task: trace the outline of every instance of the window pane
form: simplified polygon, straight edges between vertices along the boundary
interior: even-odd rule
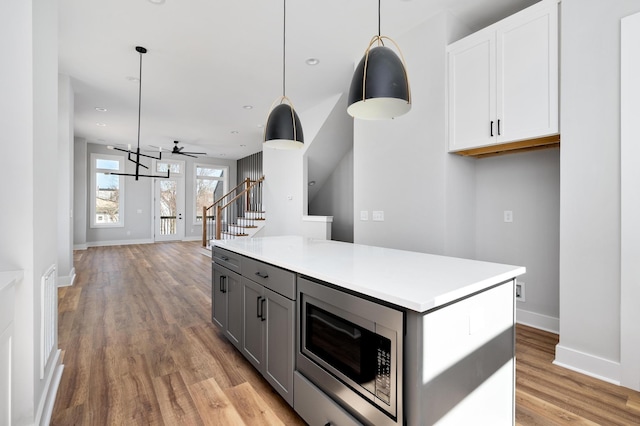
[[[211,167],[197,166],[196,170],[196,174],[197,176],[216,177],[223,177],[223,169],[213,168]]]
[[[201,222],[203,207],[208,207],[212,205],[214,201],[219,199],[223,194],[223,182],[221,181],[206,179],[197,179],[196,186],[196,219]],[[210,211],[209,215],[213,215],[215,213]]]
[[[118,171],[119,169],[119,161],[115,160],[100,159],[96,159],[96,168],[100,169],[104,169]]]
[[[118,176],[106,175],[103,173],[96,173],[96,179],[97,185],[96,189],[95,210],[95,223],[100,224],[119,223],[119,194],[120,190],[119,185],[119,180]]]
[[[156,171],[162,173],[166,173],[168,169],[172,173],[177,174],[181,173],[181,164],[179,163],[163,162],[157,162],[156,165]]]

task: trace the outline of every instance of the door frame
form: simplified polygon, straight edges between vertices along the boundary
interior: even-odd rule
[[[153,165],[154,171],[157,171],[157,163],[171,163],[180,164],[180,173],[171,172],[169,178],[154,178],[152,186],[152,233],[154,242],[171,241],[179,241],[184,240],[186,233],[186,215],[185,211],[186,207],[186,195],[185,174],[186,162],[183,160],[176,160],[171,159],[167,160],[154,160]],[[159,189],[160,181],[165,181],[168,180],[176,181],[177,200],[176,201],[176,233],[169,235],[161,235],[159,231],[160,229],[159,208],[160,204],[159,195]]]

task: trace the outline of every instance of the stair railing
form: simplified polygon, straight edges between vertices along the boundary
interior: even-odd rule
[[[246,179],[230,191],[221,197],[208,207],[203,207],[203,234],[202,241],[203,247],[208,247],[210,238],[223,239],[246,235],[243,231],[248,228],[255,228],[255,220],[264,220],[264,213],[262,209],[262,186],[264,176],[256,180]]]

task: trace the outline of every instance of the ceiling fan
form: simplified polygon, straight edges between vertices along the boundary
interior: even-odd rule
[[[208,153],[204,152],[195,152],[183,151],[184,147],[184,146],[180,147],[178,146],[179,142],[180,141],[174,141],[174,145],[171,151],[171,154],[178,154],[187,156],[195,158],[199,158],[195,156],[198,155],[205,155]]]

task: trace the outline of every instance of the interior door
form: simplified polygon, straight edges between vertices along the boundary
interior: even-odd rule
[[[155,189],[154,227],[155,241],[161,241],[182,240],[185,235],[185,186],[183,177],[171,177],[169,178],[157,178],[155,181]]]

